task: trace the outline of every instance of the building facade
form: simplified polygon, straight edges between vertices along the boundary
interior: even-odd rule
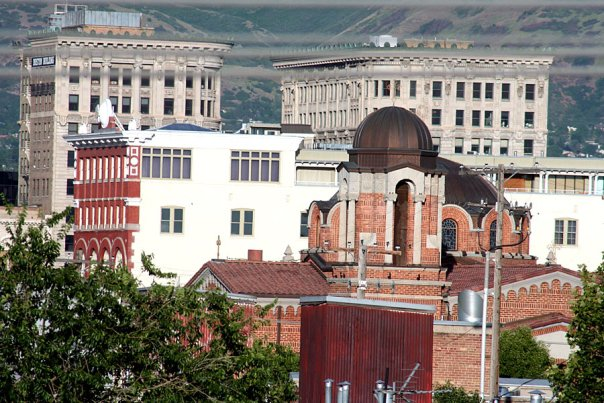
[[[547,56],[523,56],[474,50],[465,42],[458,47],[455,43],[442,44],[434,42],[430,50],[419,42],[403,47],[383,48],[350,46],[298,53],[273,59],[273,67],[282,72],[282,122],[310,124],[317,133],[317,140],[323,143],[350,144],[359,123],[371,112],[387,106],[401,106],[417,114],[428,126],[433,137],[433,147],[443,154],[480,154],[530,156],[545,156],[547,141],[547,118],[549,70],[554,58]]]
[[[89,11],[84,7],[57,11],[49,29],[29,33],[29,46],[22,48],[21,56],[19,203],[40,206],[44,213],[59,211],[72,204],[74,151],[64,139],[65,135],[77,134],[83,124],[89,133],[97,121],[96,106],[106,99],[110,99],[115,113],[125,125],[133,118],[140,129],[160,127],[173,122],[187,122],[213,129],[220,129],[220,76],[224,55],[230,52],[233,43],[188,39],[165,39],[155,34],[152,28],[144,28],[141,14]]]

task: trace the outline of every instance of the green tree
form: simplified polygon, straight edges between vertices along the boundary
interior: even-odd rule
[[[551,367],[552,363],[548,350],[544,343],[535,340],[529,328],[525,327],[521,327],[516,329],[505,331],[501,333],[500,344],[500,376],[514,378],[544,378],[547,370]]]
[[[565,368],[553,370],[550,374],[550,380],[560,402],[601,402],[604,395],[604,262],[593,272],[588,272],[584,266],[581,271],[582,285],[582,293],[578,295],[573,306],[574,317],[571,322],[567,336],[568,342],[575,350],[571,355]]]
[[[179,288],[155,284],[142,292],[137,282],[125,268],[92,267],[84,277],[76,265],[57,267],[56,262],[60,249],[48,228],[60,223],[67,213],[56,215],[47,222],[37,226],[25,227],[23,211],[15,228],[8,228],[11,240],[0,252],[0,401],[42,401],[223,401],[228,402],[291,401],[296,397],[295,386],[289,379],[289,372],[298,369],[298,357],[289,349],[257,341],[249,344],[250,335],[256,324],[249,310],[235,304],[218,291],[202,295],[190,288]],[[150,273],[160,274],[147,256],[143,260]],[[258,307],[250,307],[260,316],[264,311]],[[59,231],[59,236],[64,235],[64,228]]]
[[[480,403],[480,396],[475,392],[467,392],[464,388],[455,386],[448,381],[442,385],[437,385],[435,388],[434,399],[433,399],[435,403]]]

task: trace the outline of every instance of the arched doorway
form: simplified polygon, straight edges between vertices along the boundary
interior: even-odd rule
[[[409,205],[410,187],[408,183],[402,182],[397,186],[396,191],[397,196],[394,207],[394,250],[400,250],[401,254],[394,256],[394,264],[398,266],[402,266],[408,263],[407,260],[408,229],[409,217]]]

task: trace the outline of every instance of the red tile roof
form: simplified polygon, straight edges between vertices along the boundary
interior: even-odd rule
[[[531,317],[509,322],[504,325],[505,329],[513,329],[521,327],[528,327],[532,329],[536,329],[560,323],[570,324],[571,318],[561,313],[557,312],[551,312],[542,315]]]
[[[570,270],[558,265],[545,266],[528,263],[526,266],[506,264],[506,260],[504,259],[501,272],[502,280],[502,285],[506,285],[525,280],[553,273],[563,273],[580,279],[580,274],[576,271]],[[478,264],[461,264],[454,266],[452,270],[447,274],[447,280],[452,282],[449,295],[457,295],[464,290],[481,290],[484,286],[484,263]],[[491,264],[489,275],[489,287],[493,287],[493,265]]]
[[[196,284],[205,270],[209,270],[226,288],[229,293],[246,294],[256,296],[283,297],[291,297],[328,295],[329,287],[324,275],[311,262],[274,262],[241,260],[225,261],[212,260],[206,263],[189,281],[186,286],[191,286]]]

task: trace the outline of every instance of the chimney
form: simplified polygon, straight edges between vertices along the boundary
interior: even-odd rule
[[[248,252],[248,261],[252,261],[259,262],[263,261],[263,251],[261,250],[253,249],[249,249]]]

